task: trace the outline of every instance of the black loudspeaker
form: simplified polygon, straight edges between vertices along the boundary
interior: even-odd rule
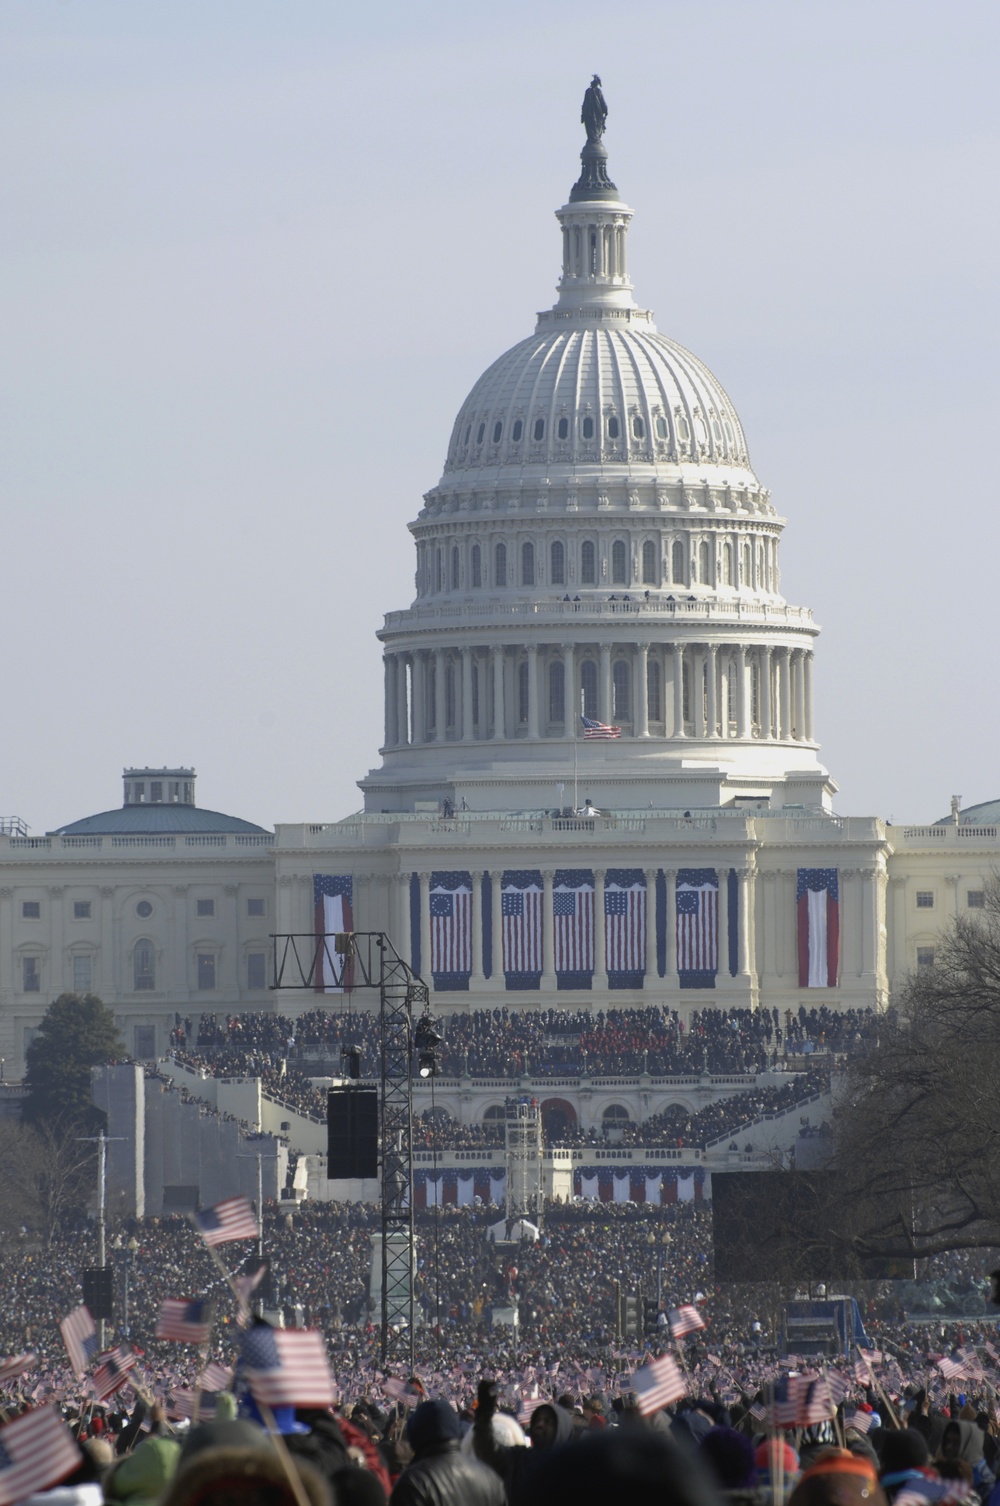
[[[378,1090],[373,1088],[350,1085],[330,1089],[328,1093],[327,1122],[328,1134],[328,1179],[373,1178],[378,1175]]]
[[[82,1276],[84,1303],[95,1320],[111,1320],[114,1316],[113,1268],[106,1266],[85,1269]]]

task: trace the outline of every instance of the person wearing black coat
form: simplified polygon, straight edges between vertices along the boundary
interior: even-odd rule
[[[461,1421],[452,1407],[443,1400],[424,1401],[414,1410],[406,1426],[406,1437],[414,1452],[413,1462],[404,1469],[391,1493],[389,1506],[505,1506],[505,1492],[499,1477],[483,1464],[462,1455],[459,1445],[463,1430]]]

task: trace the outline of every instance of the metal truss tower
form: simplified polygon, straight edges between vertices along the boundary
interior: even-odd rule
[[[414,1365],[415,1334],[412,1169],[412,1021],[414,1009],[422,1011],[428,1006],[428,986],[414,974],[382,931],[322,935],[311,933],[273,935],[274,951],[273,988],[278,991],[296,990],[324,994],[327,989],[343,990],[346,997],[360,991],[378,991],[379,1001],[380,1076],[379,1113],[381,1199],[381,1362]]]
[[[523,1216],[537,1222],[543,1205],[542,1169],[542,1123],[540,1106],[536,1099],[508,1098],[505,1103],[505,1157],[506,1179],[505,1213],[508,1223]]]

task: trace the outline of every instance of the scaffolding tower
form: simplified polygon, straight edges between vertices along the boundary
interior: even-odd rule
[[[543,1204],[542,1159],[542,1123],[540,1107],[537,1098],[507,1098],[505,1105],[505,1166],[506,1176],[505,1213],[509,1228],[514,1220],[524,1217],[538,1223]]]

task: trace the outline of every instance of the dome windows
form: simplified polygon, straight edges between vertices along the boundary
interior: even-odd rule
[[[667,440],[669,436],[669,431],[667,421],[663,415],[658,415],[655,421],[655,426],[657,438],[663,440]]]
[[[581,428],[581,432],[583,440],[592,440],[594,436],[594,419],[590,416],[585,416],[582,421]]]
[[[596,584],[596,549],[593,541],[587,540],[581,545],[581,584],[592,585]]]
[[[674,583],[680,585],[686,583],[684,543],[681,539],[675,539],[671,548],[671,576]]]
[[[640,440],[645,439],[645,426],[643,418],[635,414],[632,420],[632,434],[635,439]]]
[[[631,719],[630,696],[631,680],[630,667],[627,661],[619,659],[614,663],[612,672],[613,706],[612,714],[615,719],[627,721]]]
[[[590,718],[597,718],[597,693],[598,671],[596,662],[589,659],[582,662],[580,670],[583,714]]]
[[[471,422],[466,428],[463,442],[463,446],[468,446],[470,440],[472,429]]]
[[[565,719],[565,683],[564,666],[561,660],[554,660],[549,666],[549,723],[563,723]]]
[[[522,545],[521,556],[521,568],[522,586],[535,586],[535,558],[534,545],[528,541]]]
[[[647,713],[649,721],[658,722],[663,720],[661,666],[655,659],[649,658],[647,665]]]
[[[620,433],[620,424],[617,416],[613,415],[608,418],[607,429],[609,439],[614,440],[618,440]]]
[[[451,552],[451,586],[452,590],[458,590],[460,586],[460,552],[458,546],[453,546]]]
[[[479,544],[474,544],[471,553],[471,576],[473,589],[482,587],[482,558],[481,549]]]
[[[557,433],[558,440],[564,441],[568,439],[569,433],[569,421],[567,417],[562,417],[558,420]]]
[[[703,584],[711,584],[711,560],[709,543],[703,540],[699,546],[698,560],[699,578]]]
[[[517,681],[518,693],[518,719],[521,724],[527,724],[529,717],[530,694],[529,687],[529,667],[527,661],[522,661],[518,666],[518,677]]]
[[[502,437],[503,427],[502,420],[494,423],[493,432],[493,443],[498,445]]]
[[[435,583],[434,588],[437,593],[441,592],[443,588],[443,563],[442,550],[436,547],[435,554],[435,574],[434,579]]]
[[[536,418],[533,429],[533,438],[535,442],[540,442],[544,439],[545,431],[545,420],[542,418]]]
[[[683,414],[679,413],[676,416],[676,427],[681,440],[687,442],[690,438],[690,429],[686,419]]]
[[[617,539],[612,545],[611,562],[611,574],[612,584],[619,585],[627,585],[627,555],[625,542]]]
[[[642,547],[642,580],[644,585],[657,584],[656,558],[657,554],[655,542],[651,540],[645,540]]]
[[[482,444],[485,433],[485,423],[481,422],[478,427],[476,439],[476,444],[478,445]]]
[[[551,544],[550,553],[550,582],[554,585],[565,585],[565,549],[562,541],[555,541]]]
[[[521,441],[523,430],[523,424],[521,419],[516,419],[513,425],[511,436],[512,442],[517,443]]]
[[[507,584],[507,551],[506,546],[503,542],[496,544],[495,555],[495,583],[498,588],[504,588]]]

